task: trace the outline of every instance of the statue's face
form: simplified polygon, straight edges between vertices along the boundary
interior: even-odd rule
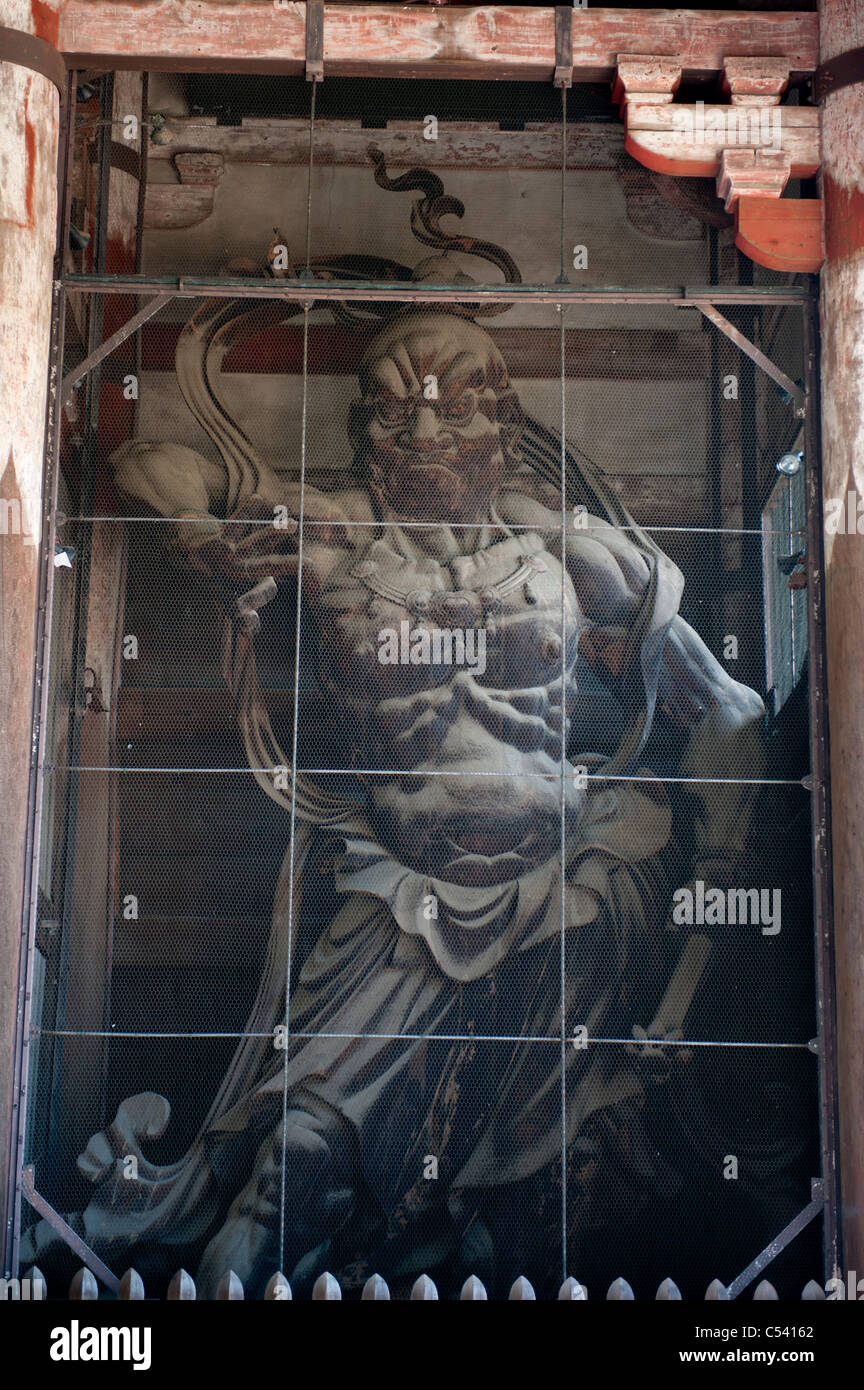
[[[353,443],[371,492],[385,509],[407,520],[468,521],[483,518],[498,491],[513,445],[516,402],[508,387],[506,367],[492,340],[477,325],[447,314],[424,313],[407,317],[378,335],[364,357],[360,372],[362,399],[352,407],[351,430]]]

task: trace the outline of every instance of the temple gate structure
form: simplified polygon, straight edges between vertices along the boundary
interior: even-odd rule
[[[622,1276],[645,1298],[670,1276],[686,1298],[738,1297],[764,1274],[789,1299],[864,1266],[864,719],[864,6],[839,0],[800,10],[296,2],[292,0],[0,0],[0,1094],[4,1275],[70,1280],[81,1267],[113,1293],[130,1267],[160,1294],[193,1278],[200,1297],[276,1297],[281,1278],[302,1298],[334,1278],[346,1296],[424,1297],[424,1277],[450,1297],[479,1278],[491,1297],[555,1297],[571,1278],[597,1289]]]

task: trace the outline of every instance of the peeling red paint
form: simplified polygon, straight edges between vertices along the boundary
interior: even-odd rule
[[[824,177],[824,191],[826,207],[826,252],[829,262],[834,262],[846,259],[864,250],[864,189],[841,187],[827,173]]]
[[[47,41],[57,48],[59,39],[59,9],[43,0],[30,0],[31,15],[33,24],[33,31],[36,36]]]
[[[33,124],[29,117],[29,102],[32,79],[28,78],[25,90],[24,105],[25,174],[25,200],[26,220],[24,226],[32,228],[34,224],[34,186],[36,162],[36,132]]]
[[[34,205],[36,154],[36,129],[29,117],[29,106],[32,78],[28,76],[24,92],[23,112],[24,128],[24,178],[25,182],[24,195],[24,220],[10,217],[0,218],[0,222],[26,230],[31,230],[34,226]]]

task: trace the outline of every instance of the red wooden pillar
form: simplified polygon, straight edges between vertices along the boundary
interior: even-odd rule
[[[845,1268],[864,1272],[864,719],[861,712],[864,687],[864,466],[864,84],[852,82],[828,93],[822,107],[822,146],[826,255],[822,283],[822,411],[823,493],[828,517],[836,513],[836,499],[856,496],[854,515],[862,515],[855,530],[825,534],[827,651],[830,725],[837,993],[839,1128]],[[864,11],[859,0],[820,0],[820,63],[832,65],[842,53],[864,46]]]
[[[0,750],[0,805],[3,817],[0,838],[0,1117],[0,1211],[4,1209],[12,1155],[6,1121],[20,1101],[15,1047],[22,937],[23,889],[27,831],[36,614],[40,567],[41,495],[56,209],[59,94],[51,79],[22,60],[51,63],[44,47],[29,54],[14,33],[6,36],[3,50],[9,61],[0,61],[0,324]],[[56,5],[18,0],[0,0],[0,24],[6,29],[52,41],[57,35]],[[0,1232],[0,1274],[3,1247],[8,1230]]]

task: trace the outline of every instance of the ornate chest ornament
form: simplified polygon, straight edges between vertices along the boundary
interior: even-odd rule
[[[374,561],[361,561],[350,572],[376,594],[407,610],[414,618],[442,627],[471,627],[484,626],[490,635],[494,635],[496,615],[500,613],[503,599],[521,586],[525,602],[534,606],[539,600],[531,581],[536,575],[547,571],[547,565],[540,556],[529,555],[513,573],[497,584],[476,590],[438,590],[416,589],[404,591],[380,578]]]

